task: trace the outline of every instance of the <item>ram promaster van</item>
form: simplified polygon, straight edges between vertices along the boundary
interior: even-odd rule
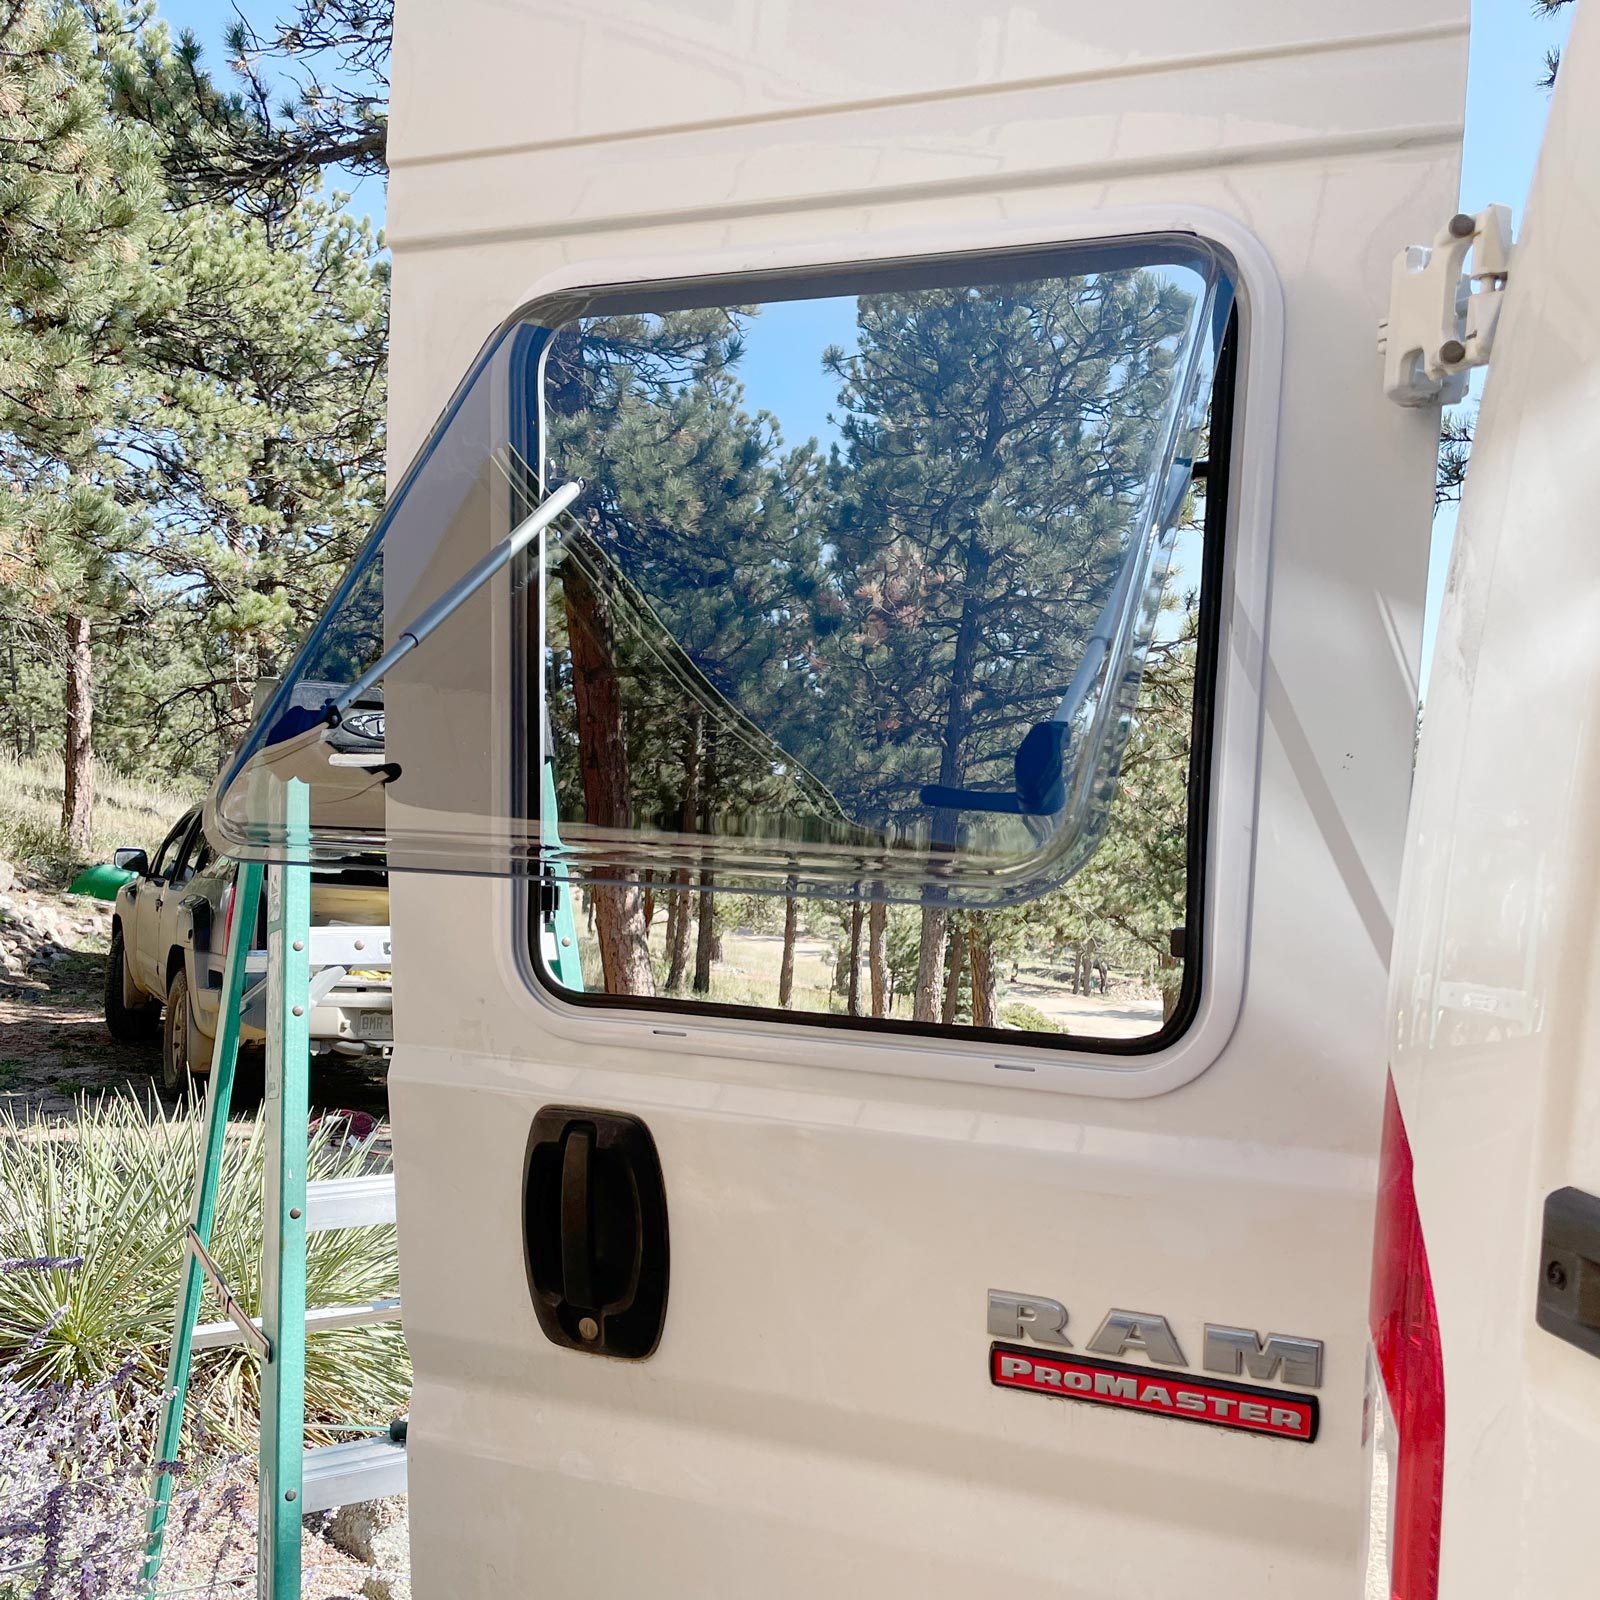
[[[1512,246],[1503,211],[1456,215],[1468,24],[1465,0],[1109,5],[751,0],[399,0],[391,136],[393,497],[378,530],[207,806],[216,849],[281,860],[280,780],[307,783],[316,859],[387,862],[396,981],[392,1089],[406,1329],[416,1376],[408,1439],[413,1576],[419,1596],[876,1596],[1587,1597],[1600,1587],[1590,1523],[1600,1472],[1600,1068],[1596,1034],[1600,675],[1600,13],[1577,19],[1523,236]],[[1415,768],[1419,644],[1440,406],[1494,355]],[[353,751],[332,732],[382,677],[383,747]]]

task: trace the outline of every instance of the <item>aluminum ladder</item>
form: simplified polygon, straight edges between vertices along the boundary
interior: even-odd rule
[[[315,1449],[304,1448],[306,1336],[330,1329],[399,1320],[399,1299],[307,1309],[306,1244],[310,1232],[395,1222],[393,1174],[308,1183],[309,1014],[320,996],[310,978],[314,958],[335,965],[343,930],[314,930],[310,924],[309,789],[298,779],[276,786],[285,842],[284,864],[239,863],[201,1154],[185,1241],[149,1517],[143,1578],[147,1594],[157,1583],[173,1478],[159,1466],[178,1459],[193,1350],[245,1344],[261,1359],[262,1430],[260,1447],[257,1591],[262,1600],[299,1600],[301,1593],[301,1519],[312,1511],[406,1492],[404,1429]],[[265,1160],[261,1316],[253,1319],[238,1302],[209,1254],[229,1108],[236,1075],[241,1020],[256,997],[245,989],[246,960],[256,928],[265,879],[267,910]],[[203,1287],[210,1282],[227,1319],[197,1326]]]

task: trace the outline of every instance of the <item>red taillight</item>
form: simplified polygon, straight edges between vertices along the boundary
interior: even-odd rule
[[[1382,1140],[1369,1319],[1374,1363],[1382,1391],[1368,1421],[1374,1438],[1374,1536],[1380,1520],[1387,1524],[1387,1578],[1391,1600],[1436,1600],[1438,1593],[1444,1459],[1445,1406],[1442,1355],[1436,1306],[1414,1189],[1412,1155],[1392,1079],[1388,1082]]]
[[[227,951],[231,931],[235,902],[235,885],[231,883],[225,889],[222,900],[223,931],[222,952]]]

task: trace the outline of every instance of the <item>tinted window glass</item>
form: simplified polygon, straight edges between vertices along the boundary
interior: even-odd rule
[[[152,865],[152,877],[165,879],[170,875],[179,860],[181,849],[196,822],[198,813],[192,810],[180,820],[162,842]]]

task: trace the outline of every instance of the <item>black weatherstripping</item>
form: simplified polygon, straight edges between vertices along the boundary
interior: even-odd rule
[[[597,1010],[622,1008],[690,1023],[704,1017],[785,1022],[837,1032],[983,1041],[1003,1048],[1046,1047],[1068,1055],[1086,1053],[1134,1058],[1166,1050],[1190,1029],[1200,1009],[1207,947],[1213,935],[1207,914],[1213,754],[1219,707],[1219,675],[1223,621],[1232,597],[1225,585],[1233,455],[1237,447],[1240,368],[1240,314],[1237,301],[1230,308],[1217,356],[1209,426],[1209,454],[1196,462],[1194,476],[1205,484],[1196,668],[1189,769],[1185,923],[1181,943],[1183,974],[1175,1006],[1157,1033],[1129,1038],[1019,1033],[1009,1029],[962,1026],[955,1031],[938,1022],[795,1011],[697,999],[691,1008],[680,998],[574,991],[562,985],[551,971],[543,951],[541,895],[527,894],[523,947],[533,977],[545,991],[567,1005]],[[537,701],[528,691],[530,618],[525,615],[514,631],[518,653],[515,676],[517,726],[525,728],[528,705]],[[516,781],[528,816],[537,818],[537,785],[525,758],[530,741],[524,738],[514,744],[522,765]],[[532,612],[532,599],[524,596],[522,610]],[[1225,931],[1242,940],[1242,929]]]
[[[660,1164],[652,1136],[642,1120],[623,1113],[549,1105],[535,1115],[524,1170],[523,1225],[526,1267],[535,1311],[544,1334],[559,1346],[624,1359],[642,1359],[654,1352],[665,1320],[669,1272],[667,1206]]]

